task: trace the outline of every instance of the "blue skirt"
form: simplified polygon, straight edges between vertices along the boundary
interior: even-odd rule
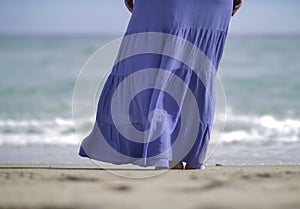
[[[143,166],[169,167],[169,161],[184,162],[197,169],[202,169],[210,137],[213,122],[215,103],[215,80],[218,67],[223,52],[232,10],[232,0],[135,0],[134,10],[125,34],[123,38],[115,64],[102,90],[98,104],[97,115],[93,130],[83,141],[80,148],[80,156],[114,164],[133,164]]]

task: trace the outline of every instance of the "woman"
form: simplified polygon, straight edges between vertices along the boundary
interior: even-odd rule
[[[215,102],[214,101],[214,81],[225,43],[230,19],[241,6],[243,1],[221,0],[136,0],[125,0],[126,7],[133,12],[119,52],[116,63],[103,88],[99,101],[96,121],[93,131],[82,143],[80,150],[81,156],[115,164],[125,164],[130,163],[142,166],[153,166],[160,168],[184,169],[184,161],[186,164],[185,169],[202,169],[212,126]]]

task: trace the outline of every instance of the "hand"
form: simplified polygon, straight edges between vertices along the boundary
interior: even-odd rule
[[[125,4],[127,8],[131,13],[133,9],[133,0],[124,0],[125,2]]]
[[[239,9],[242,5],[243,4],[243,0],[240,0],[239,4],[235,5],[234,6],[232,14],[233,17],[235,14]]]

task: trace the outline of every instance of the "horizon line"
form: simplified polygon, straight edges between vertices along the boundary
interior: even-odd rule
[[[0,32],[0,38],[15,38],[19,37],[26,38],[56,38],[98,38],[110,38],[123,37],[125,33],[5,33],[1,34]],[[295,33],[231,33],[229,32],[227,36],[230,37],[292,37],[300,37],[300,33],[299,32]]]

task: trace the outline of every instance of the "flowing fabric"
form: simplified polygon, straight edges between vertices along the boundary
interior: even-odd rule
[[[81,145],[79,154],[84,157],[115,164],[124,164],[131,163],[136,165],[145,166],[169,167],[169,161],[184,162],[197,169],[202,169],[210,137],[213,122],[215,102],[215,79],[219,63],[222,55],[232,11],[232,0],[135,0],[134,9],[120,48],[117,60],[102,90],[98,105],[96,121],[90,135],[85,138]]]

